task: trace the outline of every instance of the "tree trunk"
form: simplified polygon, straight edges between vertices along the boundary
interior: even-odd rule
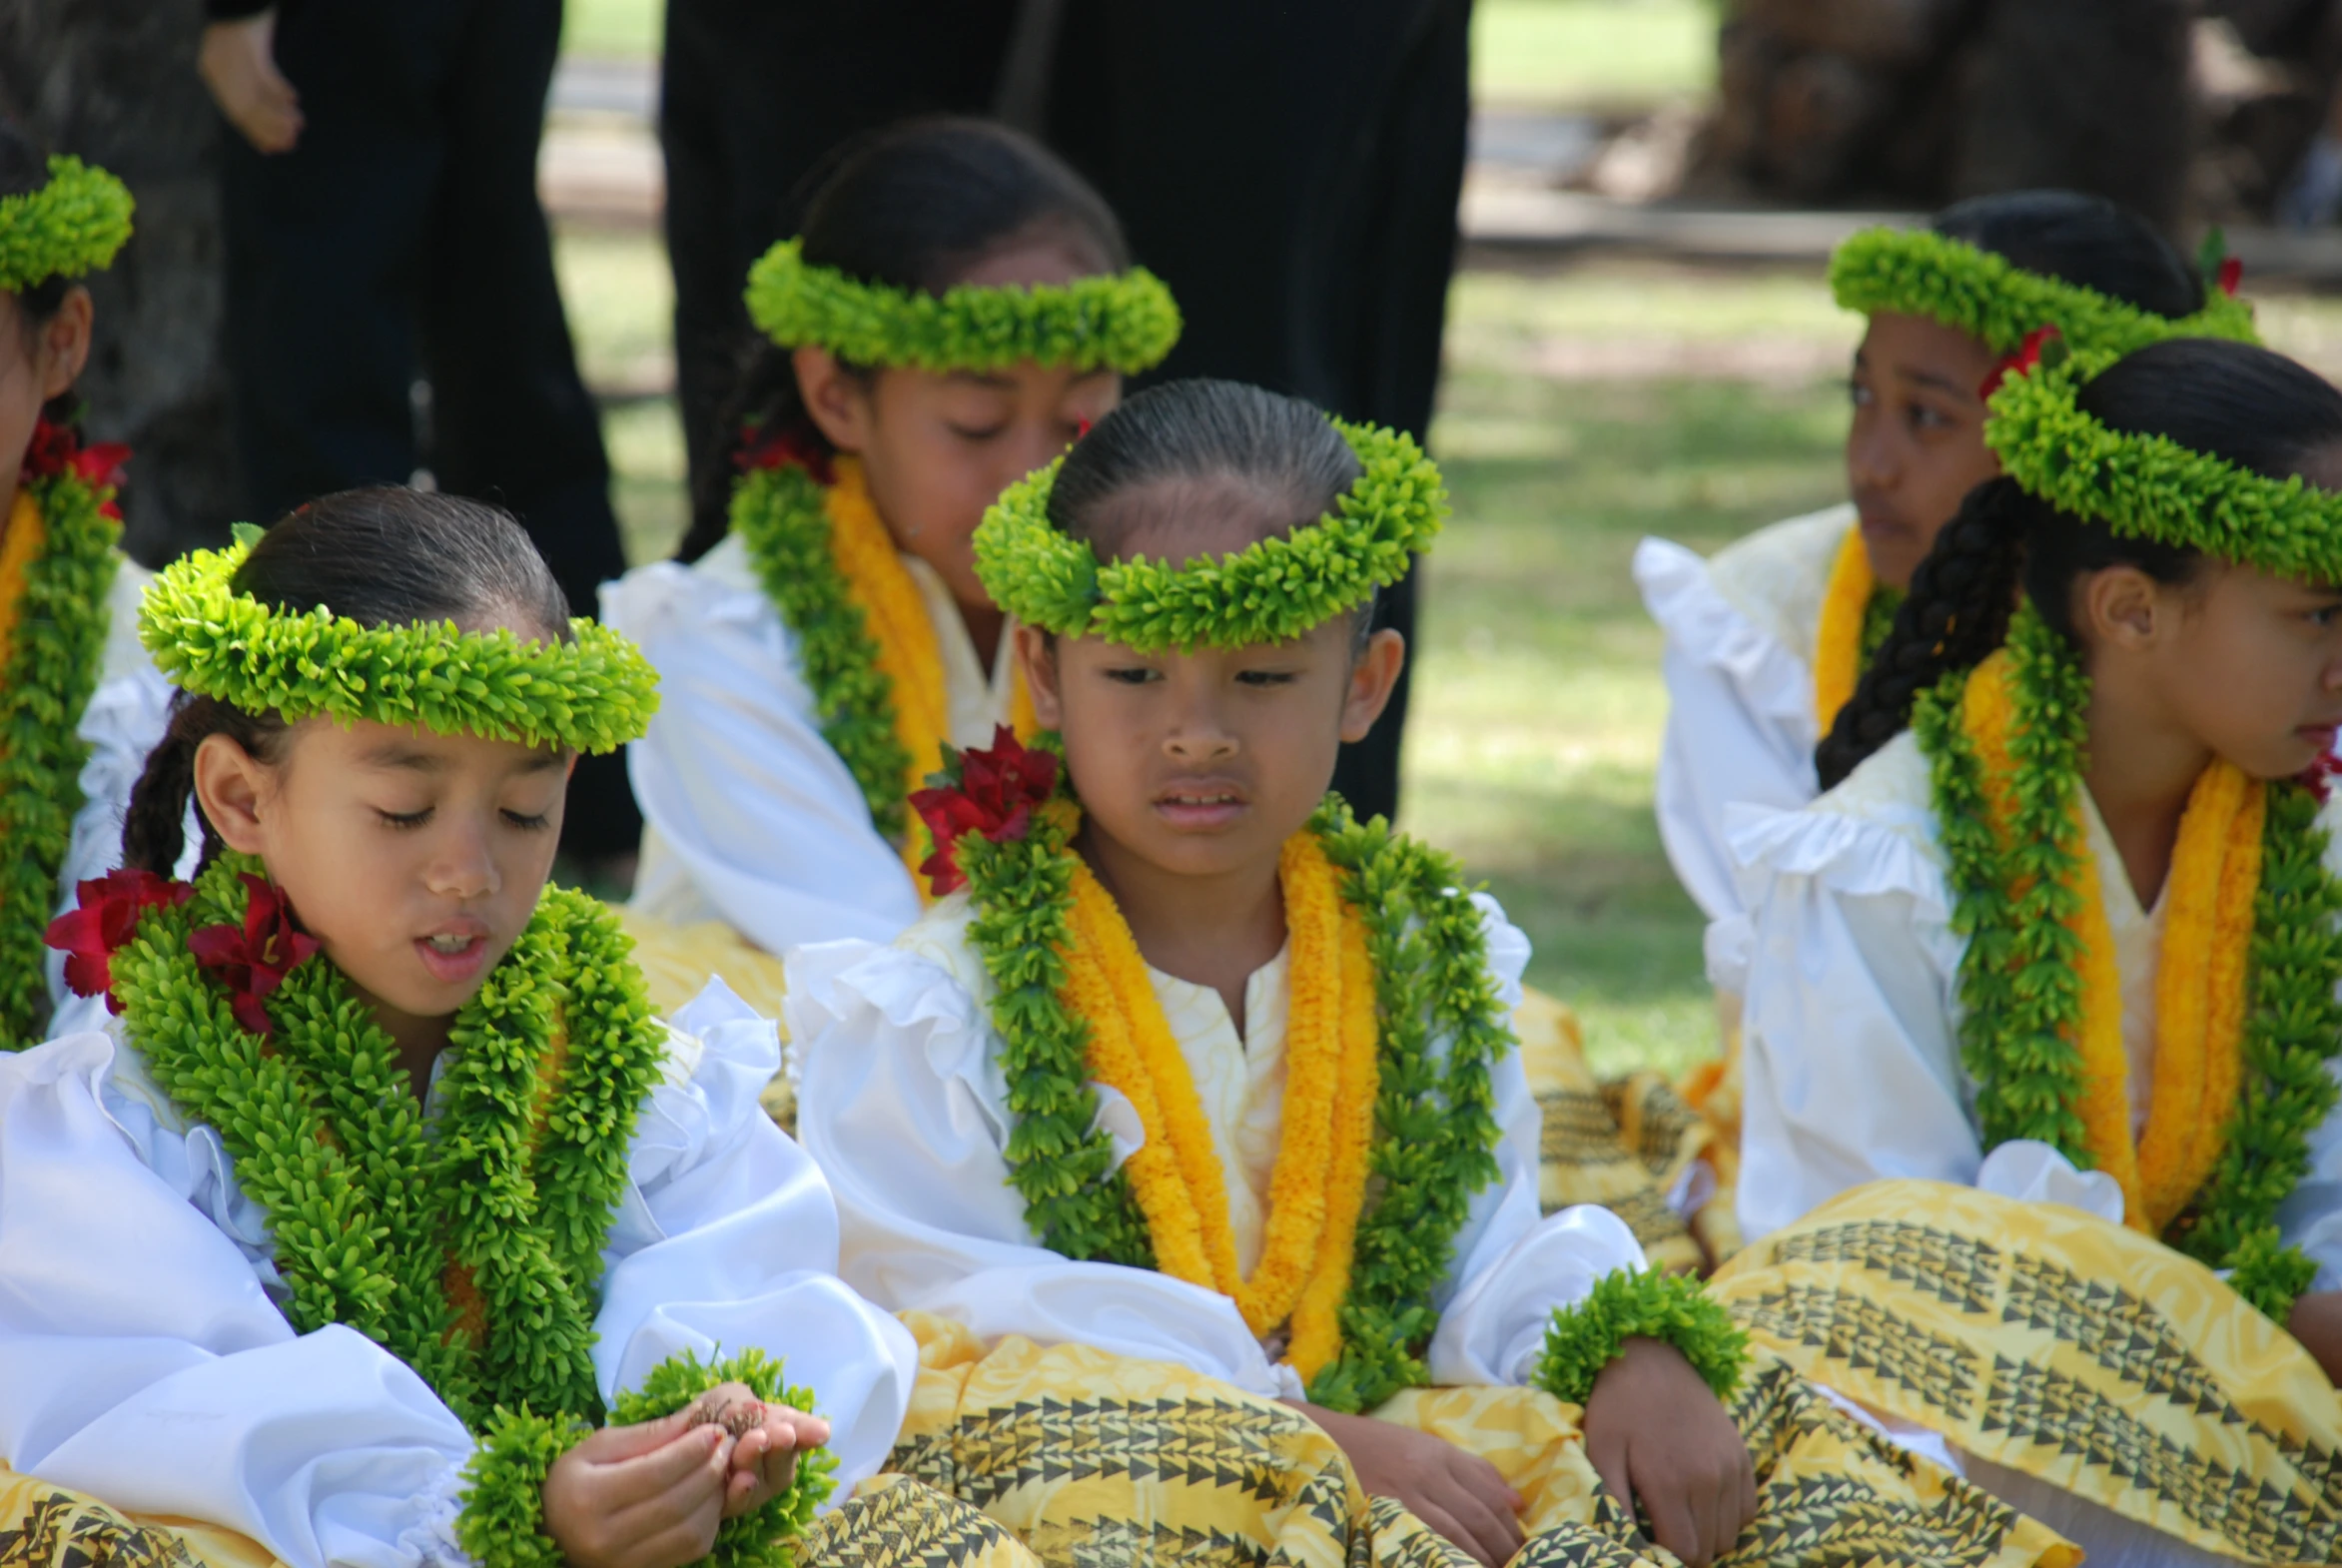
[[[126,547],[151,566],[199,545],[224,542],[235,505],[235,474],[222,344],[222,239],[214,145],[221,123],[194,69],[204,11],[199,0],[8,0],[0,9],[0,109],[55,152],[75,154],[122,177],[136,198],[135,236],[110,269],[87,280],[96,305],[95,347],[80,387],[91,438],[128,441],[136,453],[125,492]]]

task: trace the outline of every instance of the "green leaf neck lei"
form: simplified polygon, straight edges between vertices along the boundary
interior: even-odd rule
[[[54,908],[75,817],[83,804],[80,775],[91,749],[77,731],[99,679],[108,632],[108,598],[122,558],[116,547],[122,525],[104,509],[112,487],[98,487],[70,470],[25,481],[25,491],[39,511],[42,535],[15,606],[0,605],[0,621],[13,622],[8,660],[0,670],[0,839],[9,849],[0,860],[0,1049],[21,1049],[43,1038],[51,1009],[42,937]]]
[[[203,873],[184,907],[151,909],[112,967],[128,1037],[175,1106],[221,1135],[244,1190],[267,1210],[289,1320],[302,1332],[340,1322],[372,1338],[412,1367],[475,1433],[498,1404],[598,1421],[602,1412],[591,1359],[604,1238],[627,1181],[626,1162],[636,1113],[661,1073],[666,1048],[613,915],[582,893],[548,888],[530,924],[455,1021],[439,1088],[445,1110],[431,1128],[392,1043],[337,968],[321,959],[296,966],[266,1004],[276,1032],[268,1042],[238,1025],[227,994],[188,948],[192,931],[245,919],[247,858],[226,855]]]
[[[898,735],[892,679],[880,668],[877,646],[833,551],[825,487],[796,462],[751,469],[735,482],[729,520],[768,599],[797,637],[800,666],[814,695],[820,732],[854,777],[880,835],[899,842],[909,825],[904,788],[911,761]]]
[[[2012,618],[2007,638],[2015,710],[2009,739],[2013,806],[2006,844],[1994,830],[1980,760],[1961,723],[1969,672],[1955,672],[1918,700],[1912,727],[1932,770],[1932,793],[1953,898],[1952,928],[1967,941],[1958,973],[1960,1054],[1973,1083],[1982,1147],[2024,1138],[2048,1144],[2081,1170],[2093,1168],[2077,1108],[2082,1094],[2080,952],[2069,926],[2072,877],[2085,870],[2077,814],[2090,685],[2069,648],[2028,604]],[[2338,1100],[2326,1063],[2341,1049],[2342,887],[2325,867],[2326,838],[2315,793],[2296,782],[2267,784],[2261,879],[2255,898],[2239,1101],[2213,1174],[2162,1239],[2210,1267],[2231,1269],[2230,1286],[2280,1326],[2316,1272],[2309,1258],[2281,1240],[2275,1212],[2310,1170],[2309,1138]]]
[[[1378,1085],[1367,1203],[1356,1228],[1348,1291],[1339,1309],[1342,1349],[1310,1382],[1308,1398],[1330,1408],[1356,1412],[1429,1379],[1422,1356],[1440,1320],[1432,1296],[1448,1274],[1473,1198],[1498,1176],[1492,1072],[1515,1043],[1489,971],[1485,929],[1453,859],[1390,831],[1380,819],[1360,825],[1337,795],[1328,797],[1309,825],[1342,878],[1342,898],[1364,920],[1376,984]],[[994,840],[976,831],[958,837],[957,852],[976,912],[968,937],[995,988],[989,1014],[1002,1042],[1012,1127],[1004,1156],[1034,1231],[1045,1246],[1073,1258],[1152,1268],[1157,1263],[1147,1221],[1102,1130],[1086,1060],[1088,1027],[1063,1001],[1080,808],[1062,791],[1024,835]],[[1703,1298],[1684,1306],[1681,1287],[1661,1286],[1674,1308],[1633,1331],[1669,1335],[1728,1386],[1739,1370],[1739,1344],[1721,1307]],[[1578,1333],[1588,1319],[1576,1308],[1556,1314],[1549,1346]]]

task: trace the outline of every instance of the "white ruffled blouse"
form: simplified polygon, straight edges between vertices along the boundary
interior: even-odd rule
[[[966,933],[974,912],[964,894],[941,902],[890,947],[851,940],[799,948],[789,958],[787,1016],[800,1083],[800,1132],[839,1197],[845,1279],[890,1309],[920,1309],[963,1323],[987,1341],[1018,1333],[1041,1343],[1080,1342],[1123,1356],[1174,1362],[1264,1396],[1299,1398],[1299,1379],[1269,1358],[1228,1297],[1152,1270],[1070,1258],[1039,1243],[1002,1155],[1012,1127],[999,1037],[988,1016],[993,989]],[[1533,1366],[1552,1310],[1581,1299],[1602,1274],[1644,1261],[1629,1228],[1608,1210],[1586,1205],[1539,1218],[1539,1114],[1516,1052],[1493,1070],[1499,1176],[1473,1200],[1436,1302],[1443,1316],[1427,1353],[1432,1380],[1445,1384],[1520,1384]],[[1231,1226],[1245,1255],[1256,1258],[1281,1111],[1287,978],[1283,954],[1249,978],[1241,1039],[1215,991],[1150,969],[1150,978],[1194,1077],[1230,1186]],[[1488,933],[1490,966],[1506,1007],[1518,1005],[1530,945],[1486,895],[1472,895]],[[1145,1135],[1127,1099],[1094,1085],[1119,1160],[1141,1147]]]
[[[0,1063],[0,1456],[13,1470],[86,1491],[119,1508],[199,1518],[252,1536],[293,1568],[402,1568],[466,1562],[452,1536],[472,1439],[421,1378],[384,1348],[341,1324],[298,1335],[277,1306],[283,1292],[264,1211],[238,1186],[233,1161],[209,1126],[188,1123],[152,1081],[118,1026],[64,1037]],[[673,1020],[665,1075],[640,1108],[628,1157],[628,1184],[606,1241],[594,1363],[605,1399],[683,1350],[706,1358],[755,1346],[786,1359],[791,1380],[815,1388],[845,1487],[877,1470],[889,1453],[917,1371],[910,1334],[837,1278],[837,1214],[818,1169],[760,1110],[757,1095],[780,1065],[776,1030],[716,984]]]
[[[1842,1190],[1881,1178],[1928,1178],[2086,1208],[2119,1223],[2124,1198],[2110,1176],[2079,1171],[2045,1144],[2014,1140],[1984,1154],[1972,1112],[1975,1086],[1958,1060],[1958,969],[1966,943],[1951,926],[1952,906],[1926,756],[1908,730],[1871,757],[1837,789],[1802,811],[1742,807],[1731,813],[1732,843],[1751,896],[1752,918],[1711,937],[1712,978],[1745,995],[1743,1136],[1738,1214],[1751,1238],[1791,1222]],[[2143,908],[2085,790],[2085,824],[2114,941],[2135,1120],[2150,1103],[2161,907]],[[2318,1262],[2317,1289],[2342,1288],[2342,1111],[2312,1134],[2310,1172],[2277,1215],[2285,1238]],[[2328,868],[2342,874],[2342,833],[2327,847]],[[2342,801],[2320,814],[2329,832],[2342,827]]]
[[[97,682],[76,732],[92,749],[78,778],[84,802],[72,821],[68,848],[59,872],[56,913],[74,906],[78,882],[99,878],[120,865],[122,829],[131,793],[167,726],[173,689],[137,639],[137,609],[152,574],[126,558],[118,568],[107,600],[108,628]],[[72,999],[63,982],[65,954],[51,951],[46,962],[51,1003],[70,1005]],[[190,867],[197,847],[190,844]]]
[[[1636,551],[1632,568],[1649,612],[1667,636],[1663,667],[1670,702],[1655,790],[1662,841],[1683,886],[1713,921],[1742,913],[1725,815],[1736,802],[1793,810],[1817,794],[1813,660],[1821,608],[1837,554],[1856,517],[1849,503],[1759,529],[1706,559],[1675,543],[1646,537]]]
[[[800,665],[797,639],[761,586],[741,540],[733,534],[695,563],[659,562],[637,568],[601,589],[602,618],[635,641],[660,675],[660,707],[644,738],[628,748],[630,778],[646,822],[633,908],[675,925],[721,919],[766,953],[780,954],[801,943],[847,936],[887,941],[920,916],[920,897],[898,851],[877,832],[854,776],[822,735],[816,699]],[[935,629],[944,669],[951,739],[960,748],[988,745],[1010,713],[1014,639],[1006,628],[988,676],[948,588],[925,562],[905,556]]]

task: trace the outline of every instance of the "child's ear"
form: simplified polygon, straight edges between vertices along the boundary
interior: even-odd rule
[[[77,286],[67,291],[61,306],[42,330],[40,363],[43,401],[57,397],[70,391],[86,366],[91,347],[94,317],[92,298],[86,288]]]
[[[198,743],[193,766],[193,789],[200,808],[223,842],[239,853],[260,855],[263,845],[262,804],[274,794],[274,780],[267,766],[230,736],[214,732]]]
[[[1058,664],[1047,634],[1038,628],[1021,624],[1015,630],[1017,656],[1023,669],[1037,720],[1045,730],[1062,729],[1063,709]]]
[[[1351,667],[1341,722],[1341,739],[1346,743],[1356,743],[1366,737],[1388,703],[1407,658],[1403,636],[1391,628],[1375,631]]]
[[[2164,611],[2164,587],[2136,566],[2116,565],[2096,571],[2082,580],[2077,590],[2080,601],[2076,618],[2093,644],[2114,646],[2129,651],[2144,651],[2156,641],[2158,633],[2174,626],[2174,617]]]
[[[803,345],[792,352],[792,362],[802,401],[816,425],[834,448],[847,453],[859,453],[867,447],[871,412],[866,388],[828,350]]]

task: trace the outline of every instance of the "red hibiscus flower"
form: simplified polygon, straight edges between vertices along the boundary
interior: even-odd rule
[[[274,1027],[263,1005],[292,970],[313,955],[322,944],[296,929],[289,904],[274,883],[250,873],[241,873],[250,898],[242,930],[226,923],[191,932],[187,946],[203,967],[218,971],[230,992],[235,1016],[243,1029],[267,1039]]]
[[[101,443],[83,447],[71,426],[39,419],[22,465],[22,477],[26,481],[72,475],[102,493],[119,489],[122,468],[130,456],[130,447],[121,443]],[[112,493],[104,493],[99,509],[106,515],[120,521],[121,513]]]
[[[795,427],[767,430],[761,424],[751,423],[742,427],[740,442],[734,454],[735,465],[744,471],[792,466],[801,468],[818,483],[828,485],[836,482],[831,456],[820,443],[804,431]]]
[[[101,879],[79,882],[77,907],[51,921],[44,938],[45,945],[68,954],[64,973],[68,987],[83,997],[104,996],[111,1013],[120,1014],[122,1005],[112,992],[110,959],[135,937],[141,918],[150,909],[180,907],[192,896],[192,887],[143,870],[118,869]]]
[[[2217,286],[2225,296],[2232,298],[2238,293],[2243,270],[2241,259],[2234,256],[2226,256],[2219,262],[2216,275]]]
[[[1979,388],[1979,396],[1987,401],[2009,377],[2025,375],[2044,363],[2054,366],[2063,362],[2065,355],[2061,331],[2053,325],[2038,328],[2027,334],[2018,350],[1998,362]]]
[[[1051,799],[1057,784],[1059,760],[1055,753],[1022,745],[1008,726],[997,726],[993,747],[946,754],[945,783],[912,793],[910,803],[930,829],[936,850],[920,867],[939,898],[965,887],[965,878],[956,863],[956,845],[961,836],[973,830],[995,844],[1020,839],[1030,830],[1035,809]]]

